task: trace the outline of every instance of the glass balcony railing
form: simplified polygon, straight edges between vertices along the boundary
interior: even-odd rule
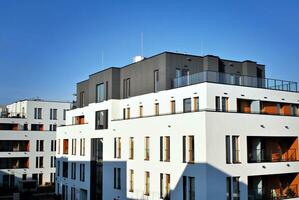
[[[204,82],[208,82],[226,84],[244,86],[252,87],[269,89],[286,91],[297,92],[297,82],[287,81],[275,79],[263,78],[259,78],[251,76],[247,76],[232,74],[218,72],[210,71],[206,71],[202,72],[186,76],[179,77],[172,80],[172,88],[177,88],[185,86]]]

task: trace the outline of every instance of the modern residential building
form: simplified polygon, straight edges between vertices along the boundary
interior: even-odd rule
[[[66,111],[70,109],[71,104],[66,102],[47,101],[36,99],[34,100],[22,100],[2,107],[0,115],[0,191],[4,191],[6,195],[10,192],[23,191],[30,189],[34,190],[41,187],[54,185],[55,179],[56,151],[56,127],[65,124],[65,117]]]
[[[66,125],[57,129],[57,172],[56,193],[61,194],[63,199],[75,200],[96,199],[170,199],[174,200],[263,199],[277,199],[298,197],[299,171],[298,131],[299,127],[299,95],[296,82],[265,78],[265,66],[252,61],[240,61],[225,60],[215,56],[199,56],[165,52],[120,68],[112,67],[91,75],[88,79],[77,84],[77,108],[67,112]]]

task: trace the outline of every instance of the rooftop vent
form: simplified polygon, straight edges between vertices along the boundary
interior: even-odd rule
[[[134,64],[135,63],[143,60],[145,58],[142,56],[135,56],[133,59]]]

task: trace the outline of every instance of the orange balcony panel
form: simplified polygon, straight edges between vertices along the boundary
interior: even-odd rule
[[[262,102],[262,113],[267,114],[278,114],[277,107],[277,103],[269,102]]]
[[[291,115],[291,105],[289,104],[281,104],[280,113],[280,114],[285,115]]]

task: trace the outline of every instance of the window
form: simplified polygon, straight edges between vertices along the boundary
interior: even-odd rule
[[[76,139],[72,139],[72,155],[76,155]]]
[[[194,177],[184,176],[183,177],[183,200],[195,200],[195,179]]]
[[[42,119],[42,108],[34,108],[34,119]]]
[[[57,125],[55,124],[50,124],[49,127],[49,131],[56,131],[57,129]]]
[[[43,174],[41,173],[40,172],[38,180],[38,184],[41,185],[43,184]]]
[[[85,156],[85,138],[81,138],[80,141],[80,156]]]
[[[130,112],[130,107],[128,107],[127,110],[127,119],[130,119],[130,115],[131,117]]]
[[[126,108],[123,108],[123,119],[126,119]]]
[[[227,177],[226,180],[226,196],[227,198],[225,199],[230,200],[231,200],[231,177]]]
[[[239,200],[240,198],[240,192],[239,181],[240,177],[235,177],[231,178],[233,179],[233,200]]]
[[[51,158],[50,162],[50,166],[51,168],[56,167],[56,157],[55,156],[51,156],[50,160]]]
[[[159,87],[159,70],[155,70],[154,73],[154,92],[158,92],[160,88]]]
[[[216,111],[221,111],[220,108],[220,98],[221,97],[217,96],[215,98],[215,107]]]
[[[57,176],[60,176],[60,161],[57,161],[57,166],[56,170]]]
[[[36,168],[43,168],[43,157],[42,156],[38,156],[37,158],[36,156]]]
[[[85,180],[85,164],[80,164],[80,181],[84,182]]]
[[[105,96],[105,88],[104,83],[102,83],[97,85],[96,86],[96,103],[98,103],[104,101],[106,99]]]
[[[51,151],[56,151],[56,140],[51,140]]]
[[[68,178],[68,162],[63,162],[62,171],[63,169],[63,176],[64,178]]]
[[[71,187],[71,200],[76,200],[76,188],[75,187]]]
[[[159,103],[155,103],[155,115],[158,116],[159,114]]]
[[[222,111],[224,112],[228,112],[228,97],[222,97]]]
[[[230,142],[230,136],[227,135],[225,141],[226,139],[226,162],[227,164],[231,163],[231,154],[230,147],[231,149],[230,145],[231,147]]]
[[[194,163],[194,136],[183,136],[183,162]]]
[[[67,109],[63,109],[63,120],[66,120],[66,113]]]
[[[126,78],[128,79],[124,79],[123,82],[123,98],[127,98],[130,97],[130,78]]]
[[[50,109],[50,120],[57,120],[57,109]]]
[[[68,186],[63,184],[62,187],[62,200],[68,200]]]
[[[171,106],[170,105],[171,113],[171,114],[175,114],[176,111],[175,100],[171,100],[170,102]]]
[[[131,137],[129,139],[129,159],[134,159],[134,139],[135,138]]]
[[[121,138],[119,137],[115,138],[114,139],[114,158],[116,158],[120,159],[121,157]]]
[[[170,160],[170,137],[168,136],[162,137],[161,135],[160,140],[160,161],[162,161],[169,162]],[[164,150],[163,148],[164,146]]]
[[[141,106],[143,105],[139,106],[139,117],[143,117],[143,106]]]
[[[60,154],[60,139],[58,139],[58,152],[56,153]]]
[[[187,98],[183,100],[183,111],[184,113],[189,112],[191,112],[191,98]]]
[[[162,174],[161,172],[160,177],[160,199],[170,200],[170,174]]]
[[[232,149],[233,163],[240,163],[240,151],[239,146],[240,148],[239,141],[239,136],[232,136]]]
[[[145,195],[149,196],[150,194],[150,172],[146,171],[145,174],[145,184],[144,195]]]
[[[68,154],[68,139],[63,139],[63,154]]]
[[[121,168],[114,168],[114,189],[121,189]]]
[[[50,183],[55,183],[55,173],[50,173]]]
[[[44,150],[44,140],[36,140],[36,151],[39,152],[43,152]]]
[[[226,196],[227,198],[225,199],[229,200],[233,199],[234,200],[240,200],[240,188],[239,183],[240,177],[227,177],[226,180]],[[231,195],[232,193],[233,191],[233,195]]]
[[[108,110],[104,110],[100,111],[96,111],[96,123],[95,127],[96,125],[95,129],[108,129]]]
[[[221,97],[221,103],[220,100],[220,96],[216,96],[215,99],[215,105],[216,111],[228,112],[228,97]]]
[[[26,180],[27,178],[27,174],[23,174],[22,176],[22,180]]]
[[[150,138],[149,137],[145,137],[145,150],[144,148],[145,155],[144,160],[149,160],[150,158]]]
[[[85,95],[84,91],[81,91],[79,97],[79,105],[80,107],[84,107],[85,105]]]
[[[73,162],[71,164],[71,179],[75,180],[76,178],[76,164],[77,163]]]
[[[129,172],[129,192],[134,192],[134,170],[130,169]]]
[[[183,79],[182,77],[184,84],[185,85],[189,85],[190,83],[190,70],[186,69],[183,69],[182,72]]]
[[[299,105],[293,104],[291,106],[291,115],[294,116],[298,116],[298,106]]]
[[[199,111],[199,97],[193,97],[194,107],[194,111]]]

